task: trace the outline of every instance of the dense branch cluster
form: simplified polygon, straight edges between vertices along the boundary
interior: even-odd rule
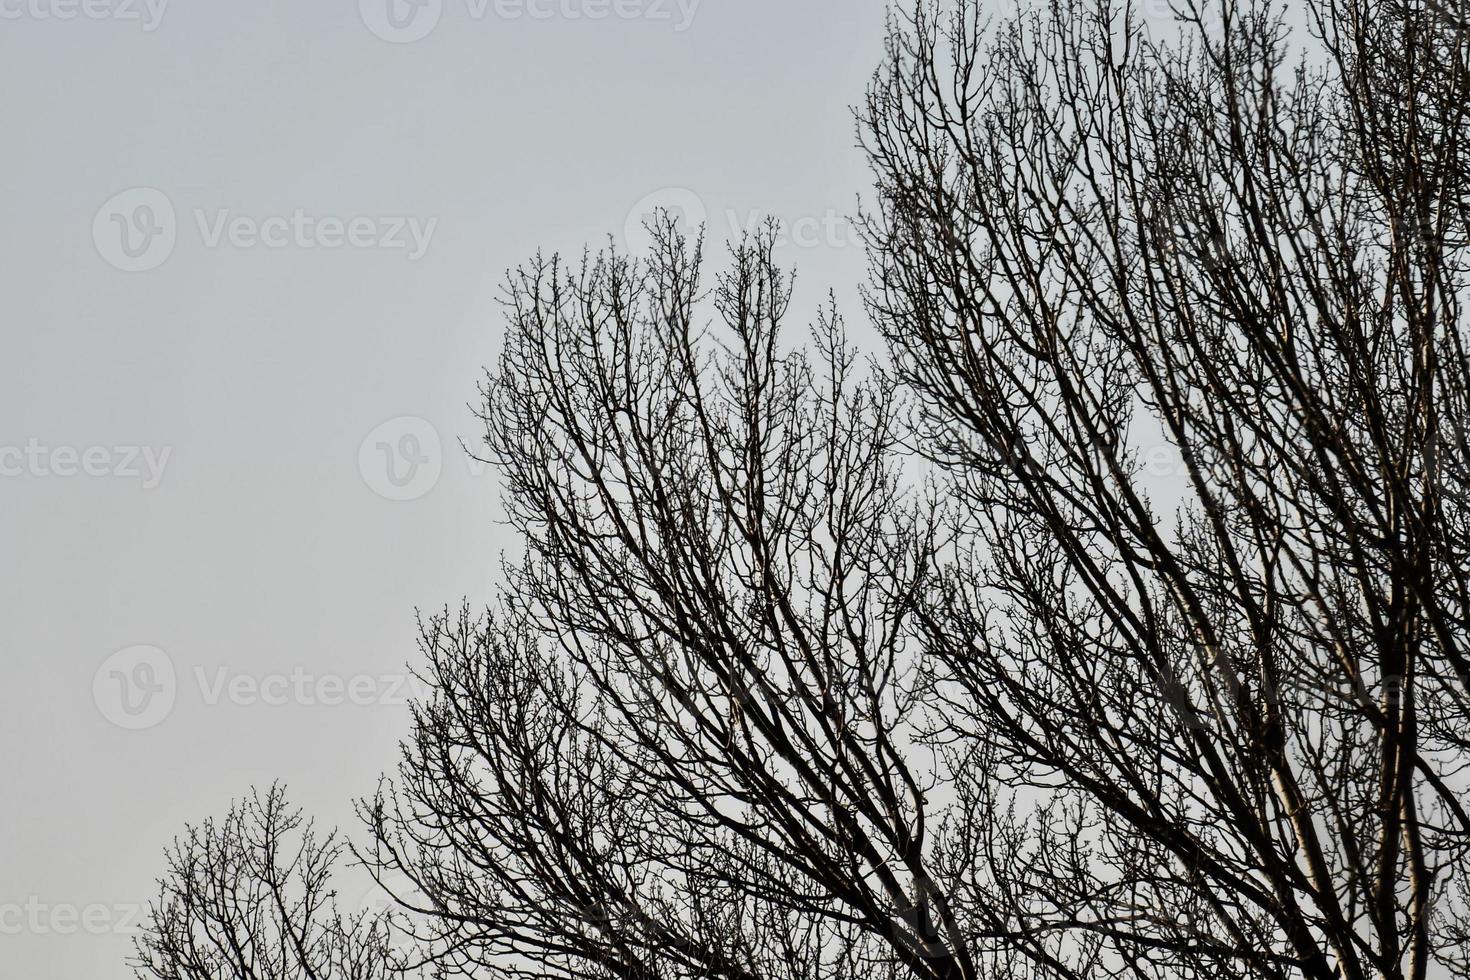
[[[993,24],[966,0],[899,17],[857,122],[877,188],[862,225],[873,266],[866,312],[887,341],[888,358],[861,363],[829,305],[802,343],[789,327],[791,288],[768,229],[732,247],[727,268],[708,281],[702,245],[659,218],[650,254],[537,259],[508,277],[505,353],[482,385],[485,456],[503,475],[508,519],[526,546],[489,613],[443,613],[422,624],[429,698],[416,706],[397,774],[364,803],[359,861],[392,888],[435,975],[778,980],[861,977],[1410,980],[1470,975],[1470,640],[1470,336],[1463,309],[1470,238],[1470,30],[1442,4],[1409,0],[1312,0],[1294,29],[1264,4],[1185,5],[1167,37],[1110,0],[1062,0]],[[263,835],[238,821],[180,846],[144,963],[161,980],[384,976],[292,966],[379,933],[318,915],[320,848],[303,851],[304,905],[286,906],[270,888],[264,919],[221,920],[209,895],[276,867],[241,864]],[[190,937],[259,923],[310,953],[246,974],[225,957],[180,970]]]
[[[989,752],[987,767],[969,771],[976,805],[966,838],[1025,840],[1001,865],[955,868],[979,924],[1064,974],[1166,969],[1201,976],[1417,977],[1456,960],[1470,824],[1461,801],[1470,712],[1467,581],[1465,288],[1467,36],[1422,4],[1318,4],[1309,11],[1322,58],[1288,72],[1284,28],[1266,12],[1228,4],[1213,25],[1193,10],[1189,47],[1151,48],[1118,8],[1066,5],[1013,24],[982,48],[972,10],[900,38],[863,117],[883,202],[868,224],[877,270],[871,308],[919,402],[920,443],[946,466],[962,551],[920,613],[925,641],[959,687],[948,714]],[[1154,505],[1138,454],[1140,436],[1162,440],[1178,458],[1174,513]],[[1007,804],[1025,796],[1035,804],[1013,820]]]
[[[924,793],[936,781],[916,718],[922,674],[908,619],[927,569],[928,536],[911,532],[899,486],[893,388],[862,377],[831,313],[815,327],[818,362],[777,346],[790,295],[767,235],[739,249],[712,292],[718,328],[696,323],[701,251],[665,222],[658,230],[663,250],[646,266],[606,256],[571,272],[545,259],[511,279],[507,351],[485,385],[486,445],[505,476],[509,514],[529,548],[493,618],[434,620],[424,638],[439,696],[417,712],[400,794],[370,808],[381,857],[449,911],[433,922],[434,938],[468,962],[487,964],[498,952],[538,953],[536,970],[584,976],[591,962],[622,976],[871,976],[897,958],[919,963],[963,942],[923,891],[928,830]],[[895,920],[894,908],[913,907],[912,925]]]
[[[169,980],[401,980],[411,962],[393,938],[392,915],[365,910],[339,911],[332,882],[333,868],[344,846],[334,835],[319,836],[286,802],[283,789],[275,787],[237,803],[223,819],[188,829],[169,851],[167,873],[151,910],[150,927],[138,941],[138,974]]]

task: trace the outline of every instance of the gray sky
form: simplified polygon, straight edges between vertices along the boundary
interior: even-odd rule
[[[171,835],[278,776],[320,821],[352,829],[348,804],[392,764],[406,714],[396,678],[415,656],[413,610],[488,598],[502,547],[493,477],[467,468],[455,440],[476,435],[467,404],[503,333],[495,298],[503,270],[541,247],[574,251],[625,229],[631,209],[653,192],[707,215],[719,240],[768,212],[795,224],[785,260],[800,267],[799,320],[806,321],[830,284],[849,302],[865,262],[842,221],[868,182],[848,115],[880,53],[882,7],[878,0],[684,0],[427,0],[390,18],[382,0],[172,0],[0,0],[0,72],[6,140],[0,261],[6,356],[0,360],[0,533],[3,537],[0,716],[0,976],[17,980],[122,980],[134,926]]]

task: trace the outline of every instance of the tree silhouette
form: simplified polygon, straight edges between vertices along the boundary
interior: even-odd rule
[[[188,828],[169,851],[167,872],[150,912],[149,927],[137,941],[136,973],[164,980],[399,980],[408,975],[409,960],[392,943],[391,916],[362,910],[339,911],[330,883],[334,866],[344,846],[332,834],[318,837],[299,812],[288,807],[283,789],[274,787],[264,794],[255,793],[234,805],[221,821]]]
[[[1470,739],[1470,516],[1466,507],[1470,370],[1464,315],[1470,34],[1444,5],[1381,0],[1313,0],[1293,30],[1266,4],[1183,5],[1167,30],[1108,0],[1058,1],[993,24],[969,0],[899,16],[857,121],[877,190],[862,226],[872,263],[866,312],[888,342],[886,361],[861,363],[830,304],[802,346],[789,335],[790,289],[769,228],[732,248],[727,269],[704,285],[704,246],[661,217],[648,256],[539,257],[507,278],[505,352],[482,386],[483,455],[503,475],[508,518],[524,544],[491,611],[444,613],[422,623],[429,697],[416,706],[397,774],[360,806],[368,834],[356,855],[394,890],[441,975],[640,978],[1395,978],[1470,976],[1465,750]]]
[[[924,12],[894,40],[861,116],[881,202],[866,224],[876,271],[869,310],[890,342],[896,369],[918,400],[916,444],[948,472],[948,521],[961,545],[917,614],[926,646],[944,663],[946,713],[981,759],[961,780],[973,822],[952,840],[960,856],[949,876],[976,931],[1065,975],[1425,977],[1436,963],[1462,976],[1467,832],[1461,773],[1468,734],[1467,590],[1465,275],[1469,35],[1425,3],[1328,1],[1307,7],[1309,51],[1293,64],[1288,31],[1265,4],[1182,8],[1185,42],[1152,44],[1120,6],[1063,3],[1010,24],[984,41],[972,6],[944,21]],[[1177,462],[1176,508],[1156,506],[1137,449],[1147,439],[1168,447]]]

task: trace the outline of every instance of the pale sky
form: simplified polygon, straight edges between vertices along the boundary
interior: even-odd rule
[[[397,677],[414,658],[414,611],[490,596],[502,547],[493,477],[466,467],[456,440],[477,437],[468,405],[503,333],[495,298],[503,270],[542,248],[574,251],[624,233],[631,210],[651,194],[707,215],[717,240],[771,213],[795,225],[783,259],[801,269],[796,326],[806,323],[829,285],[854,317],[862,253],[843,221],[868,183],[849,114],[881,52],[883,6],[876,0],[424,0],[389,10],[385,0],[0,0],[0,77],[6,138],[0,270],[6,355],[0,359],[0,654],[8,679],[0,689],[0,975],[9,980],[124,980],[132,929],[173,834],[278,777],[320,822],[354,832],[348,805],[390,767],[406,717]]]

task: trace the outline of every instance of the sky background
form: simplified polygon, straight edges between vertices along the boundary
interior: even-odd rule
[[[396,680],[416,658],[414,611],[489,598],[504,547],[493,475],[467,466],[456,441],[478,437],[470,410],[481,368],[496,356],[504,327],[496,299],[504,270],[542,249],[572,252],[623,234],[631,213],[652,193],[707,214],[716,241],[767,212],[806,230],[780,254],[800,271],[795,322],[806,323],[830,285],[852,313],[864,257],[842,221],[868,183],[849,114],[881,52],[883,9],[878,0],[701,0],[688,19],[674,0],[622,0],[596,21],[597,0],[536,6],[456,0],[388,13],[373,0],[172,0],[157,17],[141,0],[3,0],[0,4],[0,122],[6,135],[0,204],[4,350],[0,363],[0,664],[0,975],[9,980],[120,980],[169,838],[275,778],[310,815],[354,833],[350,805],[390,767],[408,715]]]
[[[500,521],[495,473],[467,459],[459,442],[477,443],[476,384],[501,347],[503,273],[536,253],[640,243],[639,223],[660,203],[707,222],[714,268],[723,266],[723,244],[772,215],[787,224],[779,260],[798,269],[792,327],[808,324],[832,288],[858,345],[876,350],[857,301],[866,261],[847,220],[870,183],[850,115],[882,53],[884,7],[875,0],[0,0],[0,124],[7,137],[0,173],[0,331],[0,666],[0,979],[121,980],[170,839],[276,779],[319,825],[358,834],[351,807],[392,767],[408,721],[406,672],[417,664],[415,612],[490,600],[502,552],[517,546]],[[374,892],[350,872],[339,883],[344,906],[360,906]],[[1141,0],[1149,24],[1167,21],[1167,0]]]

